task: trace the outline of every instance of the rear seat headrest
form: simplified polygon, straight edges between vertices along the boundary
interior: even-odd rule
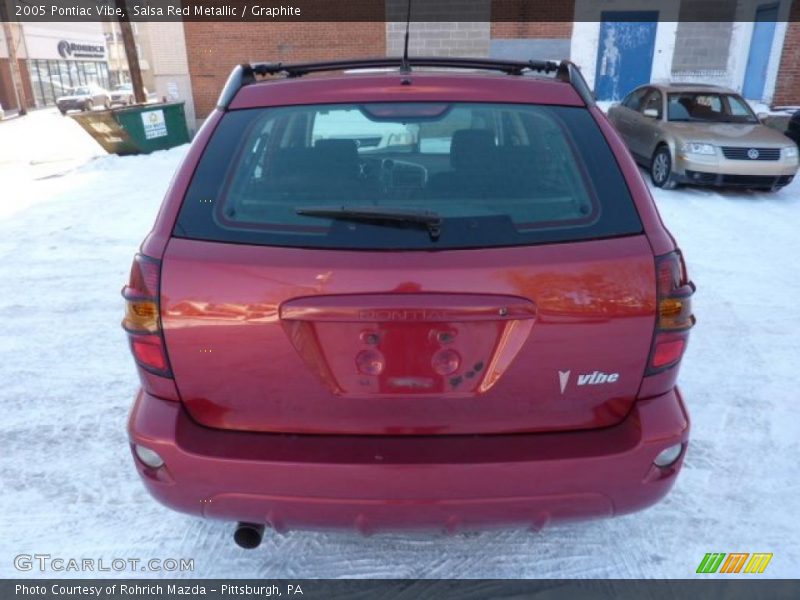
[[[451,166],[455,169],[470,169],[489,165],[494,157],[496,148],[494,131],[486,129],[462,129],[454,132],[451,142],[450,157]]]

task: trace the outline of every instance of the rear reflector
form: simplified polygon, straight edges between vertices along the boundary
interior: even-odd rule
[[[671,341],[659,341],[657,336],[652,358],[651,365],[655,368],[662,368],[673,364],[679,361],[684,351],[686,344],[686,339],[679,339]]]
[[[144,464],[150,468],[157,469],[164,465],[164,461],[160,455],[152,449],[136,444],[134,446],[134,450],[138,459]]]
[[[160,335],[146,335],[130,334],[129,336],[134,357],[139,364],[144,367],[159,372],[165,372],[167,369],[166,357],[163,348],[162,340]]]
[[[149,372],[166,377],[172,377],[161,330],[159,299],[160,261],[137,253],[132,266],[129,283],[121,292],[126,301],[126,311],[122,325],[128,334],[133,355],[138,365]]]
[[[658,454],[654,460],[654,464],[658,467],[664,469],[673,465],[681,456],[683,449],[683,444],[677,444],[667,448]]]

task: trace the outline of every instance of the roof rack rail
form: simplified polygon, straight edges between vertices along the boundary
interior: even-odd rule
[[[280,62],[265,62],[239,65],[234,68],[229,77],[218,100],[218,107],[224,110],[228,107],[233,98],[240,89],[257,81],[256,76],[283,75],[287,77],[297,77],[316,72],[381,68],[424,67],[496,71],[517,76],[526,72],[555,73],[556,79],[571,84],[587,106],[593,106],[595,102],[594,96],[576,65],[570,61],[564,60],[560,62],[539,60],[519,61],[476,58],[426,57],[409,57],[405,63],[402,57],[387,57],[321,62],[287,64]]]
[[[498,71],[513,75],[520,75],[526,71],[550,72],[557,71],[558,63],[547,61],[516,61],[475,58],[423,57],[409,57],[408,66],[491,70]],[[293,64],[275,63],[258,63],[251,65],[254,72],[259,75],[285,74],[289,77],[297,77],[314,72],[339,70],[402,67],[404,60],[400,57],[386,57],[382,58],[361,59]]]

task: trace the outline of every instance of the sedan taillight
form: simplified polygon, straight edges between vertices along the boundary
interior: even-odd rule
[[[137,364],[149,372],[166,377],[172,376],[162,334],[159,303],[160,261],[141,254],[137,254],[132,265],[129,284],[123,288],[122,294],[126,302],[126,311],[122,325],[128,335],[132,352]]]
[[[687,280],[680,252],[676,251],[656,258],[657,294],[657,310],[656,327],[646,375],[651,375],[675,366],[680,362],[688,342],[688,333],[695,323],[695,318],[693,314],[691,298],[695,290],[695,285]]]

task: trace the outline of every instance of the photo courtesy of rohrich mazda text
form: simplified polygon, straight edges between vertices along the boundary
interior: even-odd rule
[[[793,382],[798,353],[799,237],[800,2],[789,0],[577,0],[361,0],[347,5],[306,0],[268,6],[238,1],[117,0],[32,3],[0,0],[0,280],[4,281],[0,442],[0,598],[351,597],[405,598],[608,597],[797,598],[800,560],[798,421]]]

